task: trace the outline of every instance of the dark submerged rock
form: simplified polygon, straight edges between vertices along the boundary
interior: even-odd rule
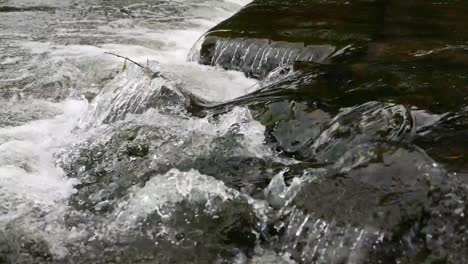
[[[298,154],[306,159],[315,159],[324,162],[335,161],[344,155],[346,151],[354,146],[370,142],[384,141],[387,142],[401,142],[412,137],[414,124],[410,112],[403,105],[384,104],[376,102],[369,102],[362,105],[346,110],[339,114],[325,126],[318,137],[312,138],[304,146],[302,149],[298,150]]]
[[[447,166],[450,170],[458,172],[466,172],[468,168],[468,109],[464,107],[463,111],[446,114],[435,123],[431,125],[419,129],[417,136],[415,139],[415,143],[422,148],[432,157],[438,162]]]
[[[468,80],[465,76],[465,68],[454,65],[447,67],[442,67],[421,62],[375,63],[355,62],[351,64],[321,65],[310,63],[294,63],[283,67],[287,73],[271,82],[267,77],[265,84],[258,90],[229,102],[214,106],[208,105],[204,110],[219,111],[223,109],[228,109],[234,105],[253,105],[267,102],[287,100],[305,101],[318,104],[324,109],[332,113],[337,113],[342,107],[351,107],[371,101],[381,101],[406,105],[438,114],[458,111],[467,104],[468,96]]]
[[[285,198],[285,204],[279,208],[265,230],[266,244],[282,252],[290,252],[294,259],[303,263],[465,263],[468,258],[465,240],[466,186],[440,167],[418,148],[400,144],[394,145],[377,143],[360,145],[349,150],[343,157],[330,167],[319,169],[309,169],[303,176],[292,181],[287,188],[270,195],[269,201],[275,196]],[[279,181],[271,181],[269,189],[274,190]]]
[[[417,139],[417,145],[429,150],[431,148],[429,140],[442,142],[442,138],[447,138],[441,146],[453,145],[453,155],[446,155],[449,159],[434,158],[444,164],[463,163],[463,125],[462,118],[464,110],[457,110],[466,105],[468,83],[463,73],[464,69],[453,67],[440,69],[435,66],[402,62],[400,63],[385,63],[341,65],[321,65],[305,63],[296,63],[285,67],[265,80],[259,90],[231,101],[218,105],[208,105],[203,108],[202,113],[222,113],[238,105],[248,105],[258,120],[267,127],[268,139],[276,147],[301,159],[308,158],[316,158],[315,147],[317,138],[328,130],[337,130],[330,135],[323,135],[329,143],[336,147],[341,145],[343,151],[358,140],[365,141],[399,141],[412,142]],[[430,119],[438,119],[438,114],[454,111],[442,120],[452,120],[453,125],[447,126],[440,122],[423,125],[425,131],[440,130],[424,137],[419,134],[416,138],[415,129],[420,129],[414,119],[419,120],[418,111],[425,111]],[[431,155],[444,152],[439,147],[438,151],[428,151]],[[339,109],[356,108],[349,113]],[[372,132],[372,124],[381,128]],[[395,137],[383,135],[392,132],[396,133]],[[328,159],[324,156],[319,158],[322,162]],[[344,126],[348,128],[346,136],[343,130]],[[349,140],[345,145],[337,143]],[[338,157],[342,152],[338,151],[334,156]],[[460,117],[449,119],[450,115]],[[457,134],[461,139],[455,140]],[[330,121],[337,113],[334,121]],[[447,136],[436,136],[443,134]]]
[[[173,170],[164,175],[156,175],[150,180],[138,191],[122,199],[118,211],[114,214],[107,217],[110,222],[101,219],[108,228],[99,229],[102,224],[97,223],[96,235],[91,237],[81,250],[73,250],[72,256],[76,263],[107,263],[111,262],[124,263],[229,263],[239,254],[250,254],[257,239],[256,230],[258,221],[251,204],[242,196],[234,191],[220,187],[211,178],[200,175],[193,171],[182,173]],[[177,194],[152,193],[156,191],[161,191],[158,186],[177,188],[179,183],[183,189],[165,190]],[[190,182],[192,186],[184,186],[184,182]],[[154,200],[145,200],[148,196]],[[69,245],[72,249],[77,245]],[[177,180],[173,180],[178,177],[184,177]],[[102,231],[106,235],[99,235]]]
[[[327,1],[293,1],[257,0],[211,30],[198,42],[199,52],[192,52],[191,58],[201,63],[243,72],[248,76],[261,79],[258,90],[231,101],[218,104],[192,102],[189,110],[200,116],[224,113],[240,105],[249,107],[255,118],[265,124],[268,143],[286,155],[301,161],[319,161],[322,168],[303,167],[303,172],[289,171],[272,178],[264,196],[274,210],[265,224],[263,245],[281,253],[288,253],[300,263],[463,263],[468,261],[465,220],[467,199],[466,178],[466,107],[468,103],[467,54],[468,31],[463,18],[468,9],[468,4],[460,1]]]

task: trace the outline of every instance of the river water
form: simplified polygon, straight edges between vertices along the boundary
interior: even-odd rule
[[[263,146],[263,126],[253,120],[246,108],[239,108],[217,119],[190,117],[183,109],[184,99],[179,89],[212,101],[224,101],[247,93],[256,82],[236,73],[186,62],[186,58],[192,46],[203,33],[238,10],[249,1],[243,0],[99,1],[75,0],[1,1],[0,7],[0,186],[0,263],[145,263],[151,260],[155,263],[223,260],[222,252],[243,261],[241,249],[233,253],[235,246],[209,247],[197,260],[196,243],[204,243],[205,238],[194,235],[192,249],[181,249],[169,228],[197,230],[189,225],[169,223],[163,228],[164,215],[170,215],[178,203],[185,200],[202,201],[236,199],[242,195],[219,181],[188,168],[185,173],[173,168],[177,163],[230,151],[235,155],[258,157],[273,154]],[[126,168],[139,170],[127,177],[152,173],[158,177],[146,176],[145,181],[126,179],[119,194],[104,195],[114,183],[108,178],[107,187],[84,188],[91,185],[98,169],[80,165],[80,153],[93,151],[106,144],[114,144],[115,137],[135,127],[135,135],[149,156],[144,163],[145,168]],[[159,238],[150,239],[137,229],[139,220],[156,211],[162,214],[158,226],[146,231],[160,234]],[[110,52],[128,57],[160,73],[162,77],[150,78],[137,66],[104,52]],[[119,170],[113,156],[95,162],[109,170]],[[127,161],[141,163],[138,152]],[[154,96],[162,98],[154,106],[148,103]],[[220,243],[213,240],[207,234],[206,243]],[[160,241],[160,245],[148,250],[152,243]],[[99,155],[115,155],[97,151]]]
[[[321,263],[325,264],[424,263],[465,263],[468,257],[466,220],[468,195],[463,149],[458,141],[466,142],[467,106],[448,112],[433,112],[401,102],[340,89],[349,74],[368,72],[362,64],[336,66],[281,62],[282,67],[251,75],[264,78],[259,82],[245,77],[244,73],[220,69],[241,62],[249,69],[262,70],[269,57],[291,57],[293,50],[256,49],[255,56],[241,56],[242,44],[221,40],[214,47],[216,57],[208,67],[189,61],[201,59],[204,33],[248,4],[248,0],[0,0],[0,263],[240,263]],[[381,72],[399,74],[411,69],[375,65],[378,88]],[[426,86],[416,79],[402,86]],[[348,104],[334,108],[342,100]],[[270,41],[260,40],[265,47]]]

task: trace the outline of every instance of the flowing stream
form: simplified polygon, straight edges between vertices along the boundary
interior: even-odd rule
[[[308,46],[293,44],[282,47],[268,40],[243,38],[210,40],[207,31],[248,4],[246,0],[0,0],[0,264],[131,263],[309,263],[332,264],[417,263],[466,263],[468,258],[466,221],[468,194],[462,142],[466,142],[468,108],[464,105],[449,113],[440,103],[441,113],[378,97],[363,88],[376,86],[389,94],[414,90],[417,101],[423,105],[430,97],[418,97],[427,83],[416,78],[425,70],[405,65],[392,68],[378,64],[327,65],[324,61],[347,53],[348,46],[340,49],[327,45]],[[398,76],[414,72],[415,76],[400,88],[379,77],[382,72]],[[347,82],[347,76],[364,75],[376,76],[376,82]],[[454,68],[450,80],[464,84],[465,74]],[[211,59],[207,60],[201,45],[211,48]],[[455,104],[467,99],[442,97]]]
[[[178,163],[230,151],[235,155],[258,157],[272,155],[263,145],[263,126],[253,120],[247,108],[240,108],[217,119],[191,117],[184,110],[183,90],[212,101],[224,101],[247,93],[255,81],[245,78],[242,74],[186,62],[186,58],[192,46],[205,31],[241,8],[247,1],[240,0],[102,1],[73,0],[59,1],[50,0],[38,1],[0,1],[0,101],[0,263],[76,263],[141,262],[155,259],[167,264],[164,259],[179,258],[169,222],[166,227],[158,226],[162,245],[154,252],[148,252],[138,232],[136,221],[155,212],[170,215],[178,203],[185,200],[201,201],[219,198],[224,200],[242,196],[222,182],[193,170],[182,172],[174,168]],[[104,195],[117,185],[110,180],[100,190],[91,179],[98,169],[86,167],[81,156],[116,154],[95,150],[107,144],[129,144],[115,141],[123,132],[142,141],[134,146],[117,146],[146,152],[145,168],[137,168],[126,178],[117,194]],[[105,52],[109,52],[128,57],[162,74],[150,79],[141,68]],[[99,161],[97,166],[114,166],[112,158],[108,157]],[[137,177],[143,174],[161,175],[146,182]],[[143,154],[137,153],[127,161],[137,163]],[[194,249],[179,261],[187,261],[196,253]],[[208,252],[198,260],[212,259]],[[203,239],[194,237],[195,243],[204,243]]]

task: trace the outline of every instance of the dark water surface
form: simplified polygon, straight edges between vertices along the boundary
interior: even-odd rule
[[[239,0],[106,1],[0,0],[0,109],[0,263],[258,263],[389,264],[468,263],[468,180],[468,76],[468,29],[465,17],[468,5],[462,0],[363,0],[351,1],[311,0],[299,1],[255,0],[251,2]],[[107,51],[132,58],[141,66],[111,55]]]

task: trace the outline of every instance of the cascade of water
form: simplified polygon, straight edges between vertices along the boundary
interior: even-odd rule
[[[297,61],[310,62],[327,63],[329,59],[342,51],[330,45],[312,45],[306,46],[300,43],[291,43],[273,42],[268,40],[254,39],[224,39],[211,37],[209,33],[219,33],[224,31],[219,30],[217,31],[209,32],[204,36],[198,40],[197,44],[192,49],[188,60],[221,67],[225,69],[241,71],[250,76],[258,78],[263,78],[270,72],[280,66]],[[214,46],[211,48],[205,48],[203,56],[200,53],[203,45],[210,46]]]

